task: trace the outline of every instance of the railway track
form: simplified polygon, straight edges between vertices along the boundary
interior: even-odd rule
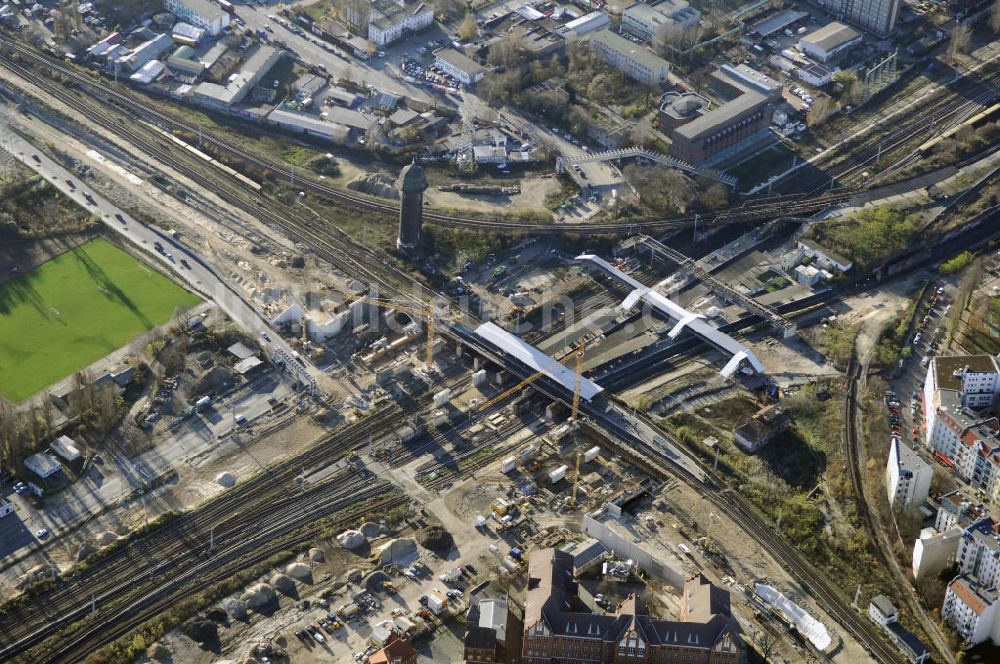
[[[700,478],[653,446],[638,439],[631,432],[608,419],[603,411],[588,404],[582,404],[582,409],[592,423],[600,423],[594,429],[610,448],[634,465],[661,479],[671,476],[680,479],[699,492],[722,512],[728,515],[746,532],[762,545],[767,552],[796,578],[806,592],[818,602],[822,608],[872,654],[875,659],[884,664],[902,662],[903,658],[866,617],[855,611],[824,577],[822,573],[811,566],[797,550],[766,524],[749,503],[737,492],[724,486],[712,469],[699,461],[694,460],[706,479]],[[554,389],[543,378],[533,382],[534,388],[549,398],[567,405],[568,397],[563,391]],[[460,337],[478,352],[492,361],[502,363],[494,350],[482,345],[474,336],[459,332]],[[517,371],[508,366],[512,374],[528,373],[523,369]],[[642,418],[646,425],[656,429],[656,424]],[[677,449],[683,449],[682,443],[672,440]]]
[[[919,619],[925,631],[933,639],[938,655],[954,664],[955,658],[936,627],[930,620],[914,594],[909,581],[894,557],[888,540],[882,536],[882,525],[872,510],[865,490],[863,467],[866,461],[864,444],[858,428],[860,409],[859,400],[865,377],[866,366],[861,364],[854,352],[847,368],[847,388],[844,401],[844,439],[849,473],[856,498],[857,509],[872,550],[883,568],[893,574],[902,589],[901,595],[911,614]]]
[[[200,509],[180,516],[170,523],[138,538],[84,571],[63,577],[54,587],[0,608],[0,659],[9,659],[84,616],[93,595],[101,605],[121,602],[143,590],[150,581],[148,575],[164,569],[168,561],[176,562],[187,559],[206,546],[214,529],[216,542],[246,539],[267,527],[282,510],[302,512],[303,497],[321,499],[338,490],[338,483],[316,485],[315,489],[301,491],[301,477],[305,470],[319,470],[341,459],[352,447],[367,441],[369,435],[390,425],[399,415],[398,407],[390,407],[333,434],[297,457],[270,467],[259,475],[219,496]],[[349,476],[338,479],[352,482]]]
[[[852,144],[848,144],[849,153],[837,152],[828,159],[823,159],[813,164],[811,168],[803,168],[798,175],[782,180],[779,191],[805,192],[808,197],[832,186],[847,187],[855,191],[870,187],[885,175],[901,169],[914,159],[912,152],[869,177],[855,187],[851,185],[865,169],[874,169],[884,158],[888,159],[894,151],[927,137],[929,130],[953,122],[960,122],[977,110],[989,105],[996,97],[997,83],[1000,79],[1000,65],[994,63],[982,70],[977,78],[962,78],[941,95],[930,98],[906,117],[893,122],[884,132],[879,130],[870,132]]]
[[[18,74],[38,85],[41,77],[27,72],[25,62],[57,74],[63,79],[56,90],[45,88],[63,102],[66,96],[65,81],[71,82],[102,100],[133,116],[169,130],[177,130],[201,137],[201,142],[218,153],[227,155],[274,174],[277,179],[295,181],[298,188],[361,209],[393,216],[399,213],[396,206],[305,178],[278,163],[270,161],[218,138],[151,106],[147,100],[137,99],[76,70],[14,42],[5,36],[0,36],[0,61],[6,66],[19,69]],[[626,223],[583,223],[543,224],[499,218],[487,219],[444,214],[425,209],[424,218],[428,222],[450,227],[499,232],[546,234],[578,233],[587,234],[604,234],[650,232],[684,228],[696,223],[706,228],[714,224],[736,224],[784,216],[798,216],[821,210],[848,200],[851,192],[832,192],[809,198],[796,195],[761,199],[717,213],[657,220],[638,220]],[[133,141],[137,133],[124,126],[101,122],[108,129]],[[85,114],[93,120],[100,121],[92,109]]]

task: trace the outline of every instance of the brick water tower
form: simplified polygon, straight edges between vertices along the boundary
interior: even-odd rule
[[[421,252],[422,238],[422,221],[423,193],[428,186],[424,170],[414,161],[402,169],[399,179],[399,187],[401,194],[399,229],[397,241],[397,247],[401,252],[411,255],[417,255]]]

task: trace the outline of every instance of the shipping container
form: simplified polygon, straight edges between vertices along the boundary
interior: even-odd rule
[[[583,459],[584,463],[588,463],[596,458],[600,454],[601,450],[600,446],[595,446],[585,452]]]
[[[502,460],[501,465],[501,472],[506,473],[512,472],[515,468],[515,457],[511,456],[506,458]]]
[[[435,394],[433,398],[433,402],[435,407],[440,407],[448,403],[450,399],[451,395],[451,389],[444,389]]]
[[[550,483],[555,484],[564,479],[567,471],[568,467],[567,465],[563,465],[558,468],[554,470],[549,473],[549,477]]]

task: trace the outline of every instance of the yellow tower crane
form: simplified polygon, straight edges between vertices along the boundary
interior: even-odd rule
[[[435,336],[435,321],[439,318],[453,321],[454,317],[447,315],[440,315],[436,311],[402,305],[386,300],[381,300],[367,297],[363,297],[358,299],[363,302],[387,309],[391,309],[418,316],[425,320],[427,328],[427,336],[425,360],[428,369],[432,368],[434,359],[433,352],[433,344]]]
[[[578,416],[582,381],[581,373],[586,344],[586,341],[556,360],[563,365],[571,359],[575,359],[576,375],[572,405],[572,418],[574,422]],[[505,399],[533,382],[545,374],[544,370],[533,374],[512,387],[491,398],[480,406],[478,410],[483,410]]]

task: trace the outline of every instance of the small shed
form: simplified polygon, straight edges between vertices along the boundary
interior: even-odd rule
[[[251,356],[242,360],[235,364],[233,368],[235,372],[241,375],[246,375],[254,370],[263,364],[262,360],[255,356]]]
[[[250,348],[241,342],[237,342],[227,348],[228,352],[240,360],[244,360],[255,355],[255,351]]]
[[[79,450],[75,444],[75,441],[66,435],[62,435],[50,444],[51,450],[68,462],[74,462],[78,460],[81,455]]]
[[[51,455],[43,452],[32,455],[25,459],[25,467],[39,477],[43,479],[50,477],[58,472],[61,468],[59,462]]]

